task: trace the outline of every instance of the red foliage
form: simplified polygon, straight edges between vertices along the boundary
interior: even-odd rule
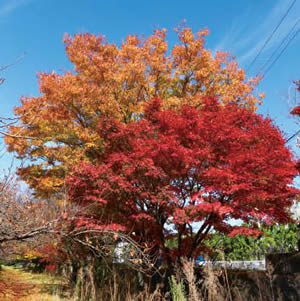
[[[300,79],[299,81],[295,81],[295,84],[297,85],[297,89],[300,93]]]
[[[290,113],[290,114],[295,115],[296,115],[300,116],[300,106],[296,106]],[[297,89],[300,93],[300,81],[295,81],[294,83],[296,84],[297,88]],[[300,173],[300,161],[299,159],[296,163],[296,167]]]
[[[42,262],[46,263],[45,269],[49,272],[53,272],[62,264],[60,263],[66,262],[67,258],[67,254],[65,253],[61,247],[61,245],[53,244],[48,244],[38,248],[38,252],[40,252],[43,256],[40,260],[40,262]]]
[[[295,115],[299,115],[300,117],[300,106],[297,106],[294,108],[293,109],[290,113],[290,114]]]
[[[299,159],[296,163],[296,167],[299,172],[300,172],[300,161]]]
[[[284,224],[290,220],[288,208],[292,205],[297,191],[291,187],[294,178],[297,174],[291,152],[284,145],[285,141],[277,128],[273,126],[271,120],[239,107],[234,104],[220,105],[216,98],[206,98],[200,110],[184,105],[179,112],[173,110],[161,111],[160,99],[154,99],[145,110],[144,119],[124,125],[112,119],[103,119],[99,126],[99,134],[105,141],[105,151],[99,155],[98,162],[94,164],[83,162],[75,168],[72,176],[68,180],[70,200],[83,206],[94,204],[95,208],[94,214],[102,225],[118,225],[132,234],[134,239],[156,246],[169,259],[173,256],[197,256],[201,249],[204,238],[211,229],[225,233],[257,235],[256,231],[233,227],[229,222],[233,219],[240,219],[252,226],[258,221],[269,223],[279,222]],[[178,249],[169,250],[166,246],[166,241],[174,237],[178,238]]]
[[[300,106],[296,106],[290,113],[293,115],[299,115],[300,117]],[[300,81],[296,81],[293,83],[295,83],[297,87],[296,89],[300,92]]]

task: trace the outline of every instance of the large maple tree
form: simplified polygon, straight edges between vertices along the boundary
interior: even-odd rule
[[[108,227],[129,233],[136,241],[160,252],[169,263],[179,256],[197,257],[203,250],[203,241],[211,230],[233,235],[238,234],[254,235],[258,233],[257,224],[286,223],[290,221],[290,208],[297,192],[291,185],[297,172],[292,155],[278,129],[272,124],[271,120],[239,106],[235,103],[223,103],[212,97],[202,98],[200,109],[185,104],[178,110],[171,109],[163,110],[163,101],[155,98],[146,105],[142,119],[125,124],[113,117],[103,117],[97,127],[97,134],[105,143],[105,151],[98,151],[95,162],[81,162],[75,169],[67,181],[70,201],[87,208],[91,208],[89,218],[78,219],[78,226],[95,228]],[[231,222],[236,219],[246,222],[250,227],[233,226]],[[168,241],[177,238],[177,248],[167,248]]]
[[[165,29],[157,30],[148,38],[133,35],[127,36],[120,46],[106,42],[105,37],[88,34],[78,34],[73,37],[65,36],[64,41],[68,58],[75,66],[74,72],[58,73],[42,73],[38,75],[41,97],[21,97],[21,103],[14,111],[20,122],[19,125],[11,126],[6,135],[7,150],[16,152],[19,158],[25,159],[28,165],[19,169],[19,175],[41,196],[52,195],[63,186],[65,176],[72,166],[82,160],[93,162],[97,153],[104,148],[103,140],[99,140],[96,129],[102,116],[112,116],[124,124],[140,118],[146,103],[155,96],[162,98],[164,109],[180,107],[183,103],[196,107],[200,105],[202,96],[218,96],[222,103],[235,103],[254,111],[264,95],[256,96],[254,90],[260,78],[246,79],[244,71],[238,67],[237,62],[227,53],[217,52],[213,56],[210,50],[204,49],[205,37],[209,31],[204,30],[194,34],[190,28],[177,29],[179,42],[169,49]]]

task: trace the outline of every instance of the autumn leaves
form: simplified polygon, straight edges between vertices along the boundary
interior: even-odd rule
[[[17,139],[7,136],[6,141],[9,150],[17,153],[19,157],[28,161],[28,167],[19,169],[19,174],[39,194],[44,196],[55,191],[64,185],[64,178],[74,165],[81,161],[93,161],[97,153],[102,151],[105,143],[99,140],[96,130],[100,119],[104,116],[111,116],[126,124],[142,117],[145,103],[156,96],[162,100],[164,109],[178,108],[183,104],[188,104],[195,108],[202,104],[202,96],[217,96],[222,103],[234,102],[253,111],[262,100],[254,95],[254,89],[258,82],[258,78],[246,80],[245,73],[227,53],[217,52],[214,57],[209,50],[204,48],[205,37],[209,31],[203,30],[194,35],[189,27],[177,30],[179,42],[169,50],[166,29],[156,30],[149,38],[140,38],[136,36],[128,36],[119,47],[106,41],[104,37],[90,34],[77,34],[73,38],[66,36],[64,40],[68,57],[74,65],[75,72],[68,72],[62,75],[55,73],[38,75],[41,96],[21,99],[21,105],[15,108],[15,114],[20,120],[19,125],[10,128],[9,133],[33,138],[31,139]]]
[[[257,115],[255,111],[265,94],[255,95],[254,90],[260,78],[246,79],[245,73],[227,53],[217,52],[214,57],[204,46],[207,29],[194,34],[190,28],[183,28],[177,31],[179,42],[169,50],[165,30],[156,30],[148,39],[130,35],[123,41],[120,47],[106,42],[105,37],[86,34],[65,37],[66,53],[76,69],[62,75],[55,73],[39,75],[39,84],[42,95],[38,97],[23,98],[19,107],[15,108],[15,114],[21,120],[18,125],[10,128],[10,134],[17,134],[28,138],[18,140],[7,135],[6,140],[9,151],[15,151],[20,158],[27,160],[28,166],[19,168],[18,173],[34,190],[39,198],[61,198],[63,189],[67,185],[69,202],[82,206],[93,205],[94,211],[90,212],[88,218],[92,225],[102,226],[111,225],[128,233],[135,240],[146,245],[151,243],[167,257],[187,255],[196,257],[200,251],[202,241],[211,229],[226,233],[245,233],[245,229],[233,227],[227,222],[231,219],[241,219],[253,226],[257,220],[264,223],[286,222],[290,219],[287,210],[291,205],[296,192],[290,186],[296,171],[291,153],[284,145],[284,140],[269,120]],[[175,253],[166,247],[166,241],[174,236],[178,238],[179,244]],[[196,221],[203,225],[196,231],[193,226]]]

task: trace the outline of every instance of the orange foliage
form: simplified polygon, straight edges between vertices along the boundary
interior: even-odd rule
[[[99,119],[104,116],[112,116],[125,123],[141,118],[143,113],[144,104],[155,96],[161,98],[165,109],[176,108],[184,104],[196,107],[201,105],[202,96],[216,96],[224,103],[233,102],[254,111],[265,95],[255,96],[254,89],[260,78],[246,79],[244,71],[238,67],[237,62],[225,52],[218,52],[214,55],[204,47],[205,38],[208,34],[207,28],[194,34],[190,28],[176,29],[179,41],[169,52],[165,29],[157,30],[148,38],[128,35],[119,47],[106,41],[104,36],[97,36],[90,34],[78,34],[73,37],[65,36],[64,41],[68,58],[75,66],[74,72],[68,72],[62,75],[53,72],[49,74],[42,73],[38,75],[41,97],[22,97],[20,106],[15,108],[15,115],[20,118],[20,125],[10,127],[9,134],[13,135],[31,137],[27,139],[17,139],[7,136],[6,141],[9,151],[15,151],[20,158],[30,160],[33,164],[19,169],[19,175],[41,196],[50,194],[62,187],[66,173],[81,160],[93,162],[97,153],[105,148],[105,143],[98,137],[96,129]]]

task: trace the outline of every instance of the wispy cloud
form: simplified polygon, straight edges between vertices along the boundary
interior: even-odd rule
[[[3,0],[1,1],[0,2],[0,17],[4,17],[7,16],[12,13],[19,8],[28,4],[34,0]]]
[[[262,18],[262,22],[259,24],[251,24],[251,13],[250,9],[243,15],[234,20],[232,24],[231,30],[229,30],[221,41],[217,44],[216,49],[225,50],[223,49],[229,50],[231,54],[235,56],[242,65],[251,62],[258,53],[264,44],[265,42],[281,19],[291,3],[291,0],[277,0],[271,10]],[[293,26],[299,17],[300,5],[296,2],[292,9],[265,48],[262,54],[256,62],[258,64],[263,64],[267,59],[272,51],[277,47]],[[246,25],[244,20],[250,20]],[[241,24],[245,24],[242,27]]]

